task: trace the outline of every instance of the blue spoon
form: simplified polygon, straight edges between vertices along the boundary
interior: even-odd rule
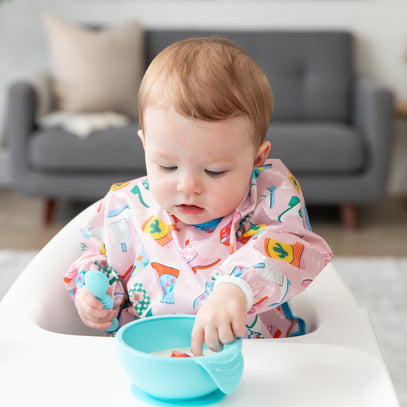
[[[111,296],[107,293],[109,286],[109,284],[107,276],[101,272],[97,271],[90,271],[85,274],[85,285],[87,288],[96,298],[102,302],[104,308],[113,309],[113,300]],[[113,332],[117,330],[119,326],[118,318],[114,318],[111,327],[105,330],[107,332]]]

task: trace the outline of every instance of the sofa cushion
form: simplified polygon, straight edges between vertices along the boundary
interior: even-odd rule
[[[93,133],[85,138],[81,138],[58,127],[38,130],[29,138],[28,153],[28,161],[30,165],[38,169],[43,170],[78,172],[93,172],[97,171],[108,172],[134,172],[135,176],[140,176],[145,174],[144,148],[137,134],[138,126],[134,124],[126,127],[105,129]]]
[[[361,171],[367,165],[366,148],[364,144],[362,135],[355,127],[334,123],[271,123],[266,139],[271,142],[271,151],[270,156],[281,159],[294,174],[329,174]]]
[[[146,34],[146,60],[147,64],[152,60],[154,56],[171,43],[192,36],[211,36],[215,33],[232,40],[243,46],[252,56],[264,71],[270,82],[275,98],[273,121],[303,120],[340,121],[344,122],[349,121],[350,113],[351,88],[353,76],[352,35],[348,32],[334,31],[268,31],[264,30],[254,31],[204,31],[182,30],[148,30]]]
[[[137,22],[132,22],[124,25],[99,30],[78,26],[48,14],[43,18],[47,30],[51,59],[53,67],[53,86],[59,110],[71,112],[90,112],[113,111],[137,117],[137,92],[144,68],[144,43],[143,30]]]

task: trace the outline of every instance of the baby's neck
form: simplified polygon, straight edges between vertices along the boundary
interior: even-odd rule
[[[222,217],[206,222],[200,224],[192,225],[198,229],[208,232],[210,232],[216,229],[216,228],[222,219]]]

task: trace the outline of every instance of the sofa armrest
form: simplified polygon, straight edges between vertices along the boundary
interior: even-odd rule
[[[9,85],[6,106],[5,134],[6,142],[10,152],[11,174],[14,186],[18,189],[24,191],[28,183],[26,177],[29,170],[27,144],[29,138],[33,133],[41,116],[46,114],[53,110],[55,102],[51,86],[51,76],[47,71],[38,72],[26,78],[16,80]]]
[[[34,87],[31,83],[24,81],[18,81],[11,84],[8,90],[6,110],[6,124],[5,129],[6,139],[10,150],[10,154],[13,178],[16,171],[19,172],[21,168],[26,168],[27,158],[27,142],[28,138],[32,133],[35,127],[35,121],[37,101],[37,95]]]
[[[26,185],[25,178],[29,169],[27,154],[28,150],[27,143],[29,138],[35,129],[38,121],[39,116],[47,113],[52,109],[53,101],[50,84],[50,76],[45,73],[38,73],[30,78],[17,80],[10,84],[8,90],[6,106],[5,135],[7,144],[10,152],[11,174],[14,186],[18,189],[21,186]]]
[[[353,118],[354,125],[360,130],[365,139],[368,157],[366,172],[366,176],[376,184],[377,198],[381,195],[385,186],[389,166],[391,141],[393,133],[393,106],[394,100],[392,92],[388,89],[384,87],[376,80],[367,76],[361,75],[356,77],[354,85]]]
[[[34,116],[37,123],[41,117],[51,112],[55,109],[55,98],[52,87],[52,77],[50,73],[46,71],[42,71],[13,81],[9,87],[9,98],[13,96],[14,88],[17,87],[25,85],[34,90],[34,97],[35,101]]]

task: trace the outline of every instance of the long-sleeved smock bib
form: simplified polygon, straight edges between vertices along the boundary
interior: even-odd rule
[[[311,231],[304,201],[299,183],[280,160],[270,159],[263,166],[253,170],[250,186],[244,199],[235,211],[224,217],[201,225],[187,225],[160,207],[151,195],[147,177],[113,185],[95,213],[81,230],[82,254],[69,269],[64,278],[67,290],[75,298],[76,292],[83,287],[85,272],[92,270],[98,270],[106,274],[113,289],[113,301],[121,325],[133,320],[154,315],[182,313],[195,314],[217,284],[224,282],[237,284],[246,295],[248,306],[246,322],[246,338],[264,338],[299,335],[304,332],[303,320],[292,315],[287,301],[306,288],[332,258],[332,253],[326,242],[319,236]]]

